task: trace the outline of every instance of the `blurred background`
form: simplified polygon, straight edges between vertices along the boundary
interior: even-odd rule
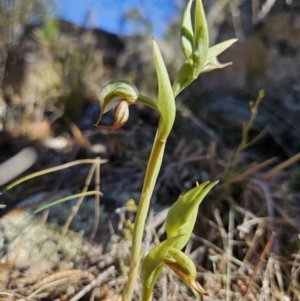
[[[156,98],[157,84],[152,58],[152,37],[157,39],[172,81],[184,60],[181,53],[180,36],[180,25],[182,12],[187,1],[181,0],[97,0],[79,1],[8,0],[0,2],[0,164],[5,162],[29,145],[36,151],[35,159],[27,173],[79,159],[100,156],[110,161],[102,169],[103,204],[113,208],[133,195],[138,199],[143,177],[158,119],[157,114],[144,107],[131,107],[130,119],[124,128],[111,132],[95,128],[99,113],[98,96],[101,89],[109,80],[116,78],[131,79],[143,94]],[[238,38],[238,42],[219,57],[221,62],[233,62],[232,66],[201,75],[187,90],[180,94],[177,100],[177,118],[168,143],[163,169],[154,198],[161,205],[172,203],[181,192],[193,186],[196,181],[218,178],[227,183],[240,174],[244,173],[253,165],[275,157],[282,162],[298,154],[300,147],[300,1],[293,0],[204,0],[211,45],[232,38]],[[0,211],[3,214],[27,198],[39,192],[56,193],[62,190],[66,194],[80,190],[85,178],[86,167],[81,167],[73,171],[65,171],[58,176],[50,175],[15,189],[14,193],[1,196],[6,208]],[[289,169],[284,182],[293,191],[299,191],[299,165],[295,164]],[[241,201],[245,187],[228,184],[230,188],[220,199]],[[15,171],[15,176],[8,177],[5,171],[0,184],[4,185],[25,170],[13,164],[8,167]],[[112,114],[107,114],[102,122],[112,123]],[[250,119],[251,126],[245,126]]]
[[[180,17],[186,1],[180,0],[149,1],[145,0],[119,1],[71,1],[67,0],[59,1],[15,1],[1,2],[1,19],[0,80],[1,84],[0,121],[1,129],[17,135],[26,133],[33,138],[44,139],[53,135],[54,121],[64,116],[75,122],[84,129],[90,127],[96,121],[98,112],[96,108],[97,96],[103,84],[112,78],[119,77],[130,79],[145,93],[155,94],[156,84],[154,78],[151,49],[151,37],[157,39],[161,47],[172,79],[183,61],[179,39]],[[290,0],[218,0],[204,2],[210,33],[211,44],[230,38],[238,37],[239,42],[220,57],[222,61],[232,61],[234,66],[201,76],[191,89],[193,96],[183,100],[206,122],[212,123],[223,132],[222,117],[226,127],[243,121],[249,113],[248,102],[255,97],[260,89],[264,89],[266,94],[256,126],[270,125],[270,134],[275,143],[274,147],[283,155],[291,156],[299,146],[298,116],[299,72],[297,68],[300,26],[299,11],[299,2]],[[82,116],[83,109],[91,110],[89,116]]]

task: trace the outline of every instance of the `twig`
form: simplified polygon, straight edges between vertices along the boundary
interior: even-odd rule
[[[248,233],[250,228],[256,226],[254,225],[259,224],[268,221],[268,217],[257,217],[246,221],[242,224],[237,227],[238,230],[241,231]]]
[[[267,181],[279,173],[279,172],[293,164],[299,160],[300,160],[300,152],[292,157],[278,165],[266,173],[261,176],[261,180],[266,181]]]
[[[256,251],[256,247],[260,240],[261,240],[261,236],[263,235],[265,227],[265,223],[263,222],[259,223],[253,237],[249,245],[249,248],[245,256],[243,261],[250,262],[251,259],[253,255]]]
[[[249,292],[250,290],[250,288],[258,271],[260,266],[266,255],[269,251],[271,248],[275,238],[275,233],[273,232],[267,243],[267,244],[264,249],[256,266],[253,274],[250,280],[249,284],[243,298],[243,301]]]
[[[197,236],[193,234],[191,236],[192,240],[193,239],[201,242],[215,251],[220,254],[224,254],[224,251],[220,248],[215,245],[209,241],[201,237]],[[245,263],[244,263],[238,259],[233,256],[228,256],[228,260],[229,258],[231,261],[239,266],[245,265]]]
[[[48,288],[60,285],[61,284],[65,283],[69,281],[69,277],[65,277],[60,279],[47,283],[40,287],[27,297],[27,299],[31,299],[39,293]]]
[[[284,290],[284,285],[281,271],[280,270],[280,265],[278,261],[276,260],[274,260],[274,264],[275,272],[278,284],[280,291],[281,296],[281,300],[284,300],[284,295],[285,297]]]
[[[270,273],[270,269],[272,261],[272,257],[271,256],[267,262],[266,270],[265,268],[262,284],[262,286],[261,293],[259,297],[259,301],[268,300],[270,299],[273,300],[272,296],[270,296],[270,291],[272,294],[272,290],[269,289],[270,283],[269,275],[272,274],[272,270]]]
[[[269,229],[269,236],[271,233],[270,231],[273,231],[275,227],[275,210],[272,193],[271,192],[268,183],[263,182],[257,179],[253,179],[252,182],[260,188],[263,193],[264,194],[267,206],[269,222],[271,227],[271,229]],[[273,246],[276,247],[278,246]]]
[[[170,208],[166,208],[168,209],[165,209],[161,211],[154,216],[152,220],[152,224],[153,228],[157,228],[157,227],[165,222],[168,212]],[[163,234],[164,232],[162,233],[157,233],[159,234]],[[164,231],[166,230],[161,230]],[[148,222],[149,224],[149,221]]]
[[[51,282],[51,283],[62,278],[67,278],[69,279],[75,277],[85,278],[89,280],[90,281],[94,280],[94,275],[86,271],[78,270],[73,270],[60,271],[51,275],[47,277],[35,284],[33,288],[35,289],[39,289],[40,287],[45,285]]]
[[[115,271],[115,268],[116,267],[112,266],[102,273],[94,280],[88,285],[86,286],[78,293],[72,298],[71,297],[70,301],[76,301],[80,300],[83,296],[97,286],[99,286],[105,278],[106,278]]]
[[[6,292],[0,292],[0,300],[10,300],[14,300],[14,294],[13,294]],[[3,296],[3,299],[2,298]]]
[[[270,165],[277,161],[277,159],[278,158],[274,157],[263,162],[250,167],[249,169],[233,178],[234,179],[229,180],[229,183],[236,183],[241,182],[245,180],[251,176],[256,172],[264,168],[269,165]]]
[[[294,255],[295,257],[295,258],[292,265],[291,272],[291,281],[292,279],[289,290],[292,288],[296,288],[298,284],[298,277],[300,269],[299,264],[298,266],[298,261],[300,257],[300,250],[298,250],[298,253]],[[299,236],[298,234],[298,238],[299,240]]]
[[[215,209],[214,211],[214,215],[217,222],[220,234],[222,239],[224,250],[226,250],[228,246],[228,242],[226,233],[222,220],[220,216],[220,212],[219,209]]]

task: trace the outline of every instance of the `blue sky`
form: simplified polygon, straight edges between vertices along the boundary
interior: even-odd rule
[[[126,24],[122,23],[122,17],[130,10],[137,7],[141,12],[144,19],[151,21],[153,28],[153,37],[162,37],[165,33],[167,21],[175,17],[177,10],[173,0],[60,0],[60,16],[64,19],[83,26],[87,13],[90,12],[90,24],[94,27],[100,28],[113,33],[125,35],[131,34],[138,31],[137,26],[131,22]]]

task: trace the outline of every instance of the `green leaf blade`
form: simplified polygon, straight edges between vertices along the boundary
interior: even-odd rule
[[[174,96],[167,70],[157,43],[153,39],[153,57],[158,79],[158,107],[161,114],[161,124],[159,132],[159,140],[166,141],[167,138],[171,130],[174,123],[176,113],[176,109]]]
[[[153,289],[155,283],[164,266],[164,261],[167,256],[170,249],[180,238],[181,236],[169,238],[162,242],[150,251],[143,261],[141,269],[141,276],[143,287],[143,296],[151,296]],[[147,298],[143,298],[143,300],[148,300]]]
[[[168,213],[166,221],[166,230],[168,238],[175,237],[182,235],[180,239],[175,243],[173,247],[181,250],[186,244],[190,238],[196,221],[198,211],[198,207],[205,197],[214,186],[217,185],[218,181],[216,181],[209,184],[209,182],[205,182],[198,186],[188,191],[173,204]]]

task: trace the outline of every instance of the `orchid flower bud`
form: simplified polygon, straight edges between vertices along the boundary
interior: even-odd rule
[[[204,295],[208,295],[208,293],[203,289],[198,286],[195,281],[196,275],[197,273],[195,265],[189,257],[181,251],[172,247],[173,248],[170,248],[166,257],[163,262],[170,268],[188,285],[197,291],[199,294]]]
[[[190,190],[178,199],[171,207],[168,213],[166,220],[166,230],[168,238],[181,236],[174,244],[173,247],[181,250],[186,244],[190,238],[195,224],[198,212],[198,207],[204,198],[209,192],[219,181],[212,182],[214,183],[205,182],[198,186]]]
[[[209,45],[209,36],[206,18],[202,2],[201,0],[196,0],[195,7],[194,22],[195,20],[194,48],[193,46],[194,68],[194,72],[193,77],[196,79],[200,74],[205,63],[208,51]]]
[[[184,11],[181,26],[181,42],[183,51],[186,58],[188,60],[193,53],[194,41],[194,34],[192,26],[191,15],[191,7],[193,0],[190,0],[187,5]]]
[[[218,44],[209,48],[209,37],[207,24],[202,2],[202,0],[195,0],[194,29],[192,25],[191,9],[193,0],[189,0],[189,1],[184,11],[181,26],[181,41],[183,52],[186,58],[185,62],[181,67],[178,72],[172,87],[174,95],[177,95],[197,78],[202,73],[211,71],[219,68],[223,68],[231,64],[231,63],[220,64],[216,57],[224,51],[234,43],[237,39],[232,39]]]
[[[141,272],[142,281],[143,285],[142,300],[146,301],[151,300],[154,285],[165,264],[166,265],[169,266],[184,282],[196,290],[199,294],[206,295],[208,294],[195,283],[196,269],[194,264],[184,253],[179,250],[174,248],[173,245],[183,236],[179,234],[179,236],[168,238],[164,241],[151,250],[145,258],[142,265]]]
[[[131,83],[127,81],[123,80],[117,81],[112,81],[105,86],[104,87],[101,92],[99,98],[101,113],[96,125],[97,126],[107,129],[116,129],[120,127],[128,120],[129,116],[129,105],[138,102],[139,93],[136,87]],[[103,114],[111,110],[114,110],[114,121],[113,125],[109,126],[99,126],[99,122],[101,121]]]
[[[114,122],[112,126],[103,126],[103,128],[110,129],[116,129],[124,125],[127,121],[129,117],[129,105],[127,101],[123,100],[119,102],[119,103],[115,108],[113,115],[114,115]]]
[[[177,95],[197,78],[201,72],[207,56],[209,40],[207,24],[202,2],[201,0],[196,0],[194,18],[194,30],[192,26],[191,8],[193,0],[190,0],[185,8],[181,25],[181,42],[183,51],[186,58],[186,62],[182,66],[178,72],[173,85],[173,91],[174,95]]]
[[[143,290],[142,294],[143,296],[142,301],[151,300],[154,285],[156,281],[164,266],[164,261],[167,257],[169,251],[176,242],[176,241],[180,239],[180,235],[176,237],[169,238],[162,242],[150,251],[143,261],[141,269],[141,275],[143,286]]]

